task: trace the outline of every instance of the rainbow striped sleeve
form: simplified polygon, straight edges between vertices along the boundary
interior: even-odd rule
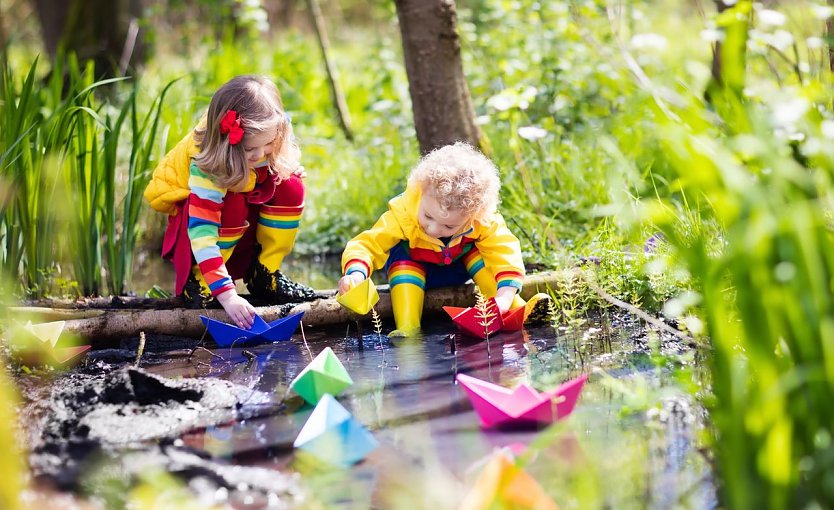
[[[523,275],[521,272],[508,270],[499,272],[495,276],[497,288],[507,287],[506,286],[514,287],[520,291],[522,287],[523,279]]]
[[[190,168],[189,184],[190,192],[188,215],[188,233],[193,254],[201,272],[211,291],[212,295],[216,296],[234,288],[234,283],[224,265],[219,244],[219,229],[221,222],[221,212],[225,190],[217,187],[192,161]]]
[[[361,273],[367,279],[370,271],[369,265],[365,262],[361,260],[357,259],[350,259],[344,266],[344,274],[349,275],[352,273],[357,272]]]

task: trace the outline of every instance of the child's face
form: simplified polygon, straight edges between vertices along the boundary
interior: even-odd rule
[[[452,236],[460,232],[463,228],[469,224],[471,218],[461,210],[451,209],[444,212],[436,198],[432,193],[427,192],[422,194],[418,210],[418,221],[422,229],[430,236],[436,238],[447,237]]]
[[[245,134],[242,142],[248,164],[253,164],[257,163],[273,152],[273,144],[277,136],[277,127],[270,130],[258,133],[250,134]]]

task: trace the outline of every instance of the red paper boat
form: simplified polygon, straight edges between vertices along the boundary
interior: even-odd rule
[[[515,309],[507,311],[502,317],[503,324],[502,331],[518,331],[522,330],[525,317],[525,307],[519,307]]]
[[[65,364],[81,355],[91,349],[91,345],[79,345],[81,346],[65,347],[56,347],[50,351],[50,356],[59,364]]]
[[[255,314],[253,326],[248,330],[204,316],[199,316],[217,344],[222,347],[250,345],[289,340],[300,322],[304,312],[298,313],[266,323],[259,315]]]
[[[486,301],[487,318],[482,317],[482,312],[475,307],[464,308],[454,307],[443,307],[445,311],[449,314],[453,321],[460,329],[469,334],[481,338],[485,338],[487,334],[492,335],[502,329],[503,322],[496,303],[494,299],[491,298]],[[483,325],[486,321],[488,325]]]
[[[457,374],[457,380],[465,391],[481,421],[483,428],[538,428],[564,418],[572,412],[588,375],[584,375],[569,381],[552,390],[540,393],[529,385],[525,383],[512,390],[463,374]]]

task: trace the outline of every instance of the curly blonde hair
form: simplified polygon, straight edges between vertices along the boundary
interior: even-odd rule
[[[231,189],[239,188],[248,181],[249,173],[243,142],[231,145],[228,136],[220,132],[220,121],[229,110],[236,110],[245,135],[255,135],[278,128],[272,151],[267,157],[269,172],[285,179],[299,166],[300,152],[293,138],[289,117],[285,113],[278,89],[272,81],[260,75],[242,75],[234,78],[220,87],[212,97],[206,118],[206,126],[195,130],[194,137],[200,152],[194,159],[198,167],[213,179],[216,185]]]
[[[483,221],[489,220],[496,211],[499,201],[500,181],[497,169],[493,162],[476,149],[464,142],[457,143],[438,148],[423,157],[409,175],[409,185],[419,185],[423,193],[431,193],[444,211],[455,210],[461,211],[476,220]]]

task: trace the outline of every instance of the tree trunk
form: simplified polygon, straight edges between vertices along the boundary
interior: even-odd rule
[[[721,65],[721,42],[717,41],[713,47],[712,74],[712,78],[716,84],[722,84]],[[715,0],[716,6],[718,13],[725,11],[729,6],[722,0]]]
[[[141,0],[33,0],[41,25],[45,46],[53,60],[62,50],[75,53],[81,62],[91,60],[95,62],[97,76],[112,76],[124,71],[131,62],[135,64],[144,56],[136,28],[141,14]]]
[[[834,73],[834,41],[832,41],[832,37],[834,37],[834,18],[830,17],[826,20],[826,39],[828,43],[829,70]],[[827,4],[830,6],[834,6],[834,0],[828,0]]]
[[[421,153],[426,154],[435,148],[459,141],[465,141],[477,147],[480,139],[480,133],[475,121],[474,111],[462,67],[460,41],[457,31],[455,4],[453,0],[395,0],[398,15],[417,137],[419,141]]]

